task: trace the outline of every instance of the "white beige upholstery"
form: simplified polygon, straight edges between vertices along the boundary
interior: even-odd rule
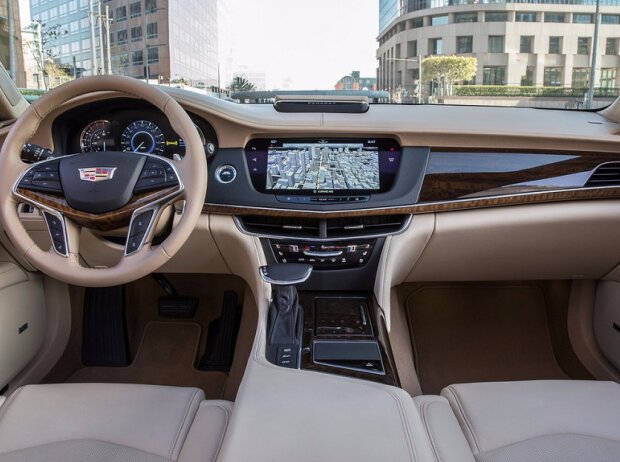
[[[60,384],[24,386],[13,393],[0,408],[0,462],[31,461],[74,461],[157,462],[182,460],[186,462],[197,460],[210,461],[217,455],[228,419],[230,404],[222,402],[205,402],[202,390],[190,388],[124,384]],[[195,420],[197,427],[191,427]]]
[[[442,397],[424,397],[415,399],[431,438],[437,459],[441,461],[516,462],[579,462],[583,461],[598,462],[620,461],[620,385],[612,382],[582,381],[530,381],[463,384],[449,386],[442,391]],[[468,452],[460,445],[448,412],[449,405],[452,409],[469,444]]]

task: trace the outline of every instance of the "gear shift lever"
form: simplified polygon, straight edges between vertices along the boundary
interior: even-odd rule
[[[260,267],[259,271],[262,279],[273,285],[272,299],[268,315],[266,357],[272,363],[284,367],[294,368],[298,367],[300,349],[303,330],[303,308],[299,303],[298,294],[295,284],[303,283],[308,279],[312,271],[312,266],[306,264],[289,263],[285,264],[274,264]]]

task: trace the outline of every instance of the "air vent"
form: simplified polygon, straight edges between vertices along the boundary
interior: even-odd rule
[[[617,186],[620,186],[620,162],[610,162],[599,165],[594,171],[584,186],[585,187]]]
[[[410,219],[410,215],[379,215],[375,216],[367,216],[326,219],[252,216],[236,217],[243,230],[251,234],[262,236],[319,239],[323,240],[395,234],[400,232],[406,228]]]
[[[239,218],[240,223],[246,231],[252,234],[263,235],[267,235],[305,237],[311,238],[319,236],[319,230],[320,224],[319,219],[308,219],[302,218],[280,217],[250,216]]]

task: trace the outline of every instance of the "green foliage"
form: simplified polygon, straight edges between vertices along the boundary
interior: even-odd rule
[[[496,85],[459,85],[453,87],[453,96],[467,96],[490,97],[498,96],[509,97],[571,97],[582,98],[588,90],[585,88],[555,87],[518,86]],[[616,88],[595,88],[594,97],[611,97],[620,95],[620,89]]]
[[[476,73],[477,61],[475,57],[453,56],[431,56],[422,60],[422,77],[425,82],[434,81],[450,85],[456,82],[469,80],[474,77]]]
[[[230,90],[234,92],[247,91],[252,91],[256,89],[255,85],[251,82],[244,77],[246,76],[237,76],[234,77],[230,87]]]

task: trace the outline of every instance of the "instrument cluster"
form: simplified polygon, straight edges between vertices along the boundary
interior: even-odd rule
[[[159,155],[170,159],[181,158],[185,155],[185,142],[173,129],[165,116],[157,110],[151,107],[138,108],[135,102],[128,107],[123,105],[105,106],[98,104],[89,111],[72,112],[59,120],[66,134],[64,141],[65,153],[120,151]],[[217,147],[216,135],[212,127],[205,121],[195,116],[191,115],[197,131],[204,145],[207,157],[213,155]]]

